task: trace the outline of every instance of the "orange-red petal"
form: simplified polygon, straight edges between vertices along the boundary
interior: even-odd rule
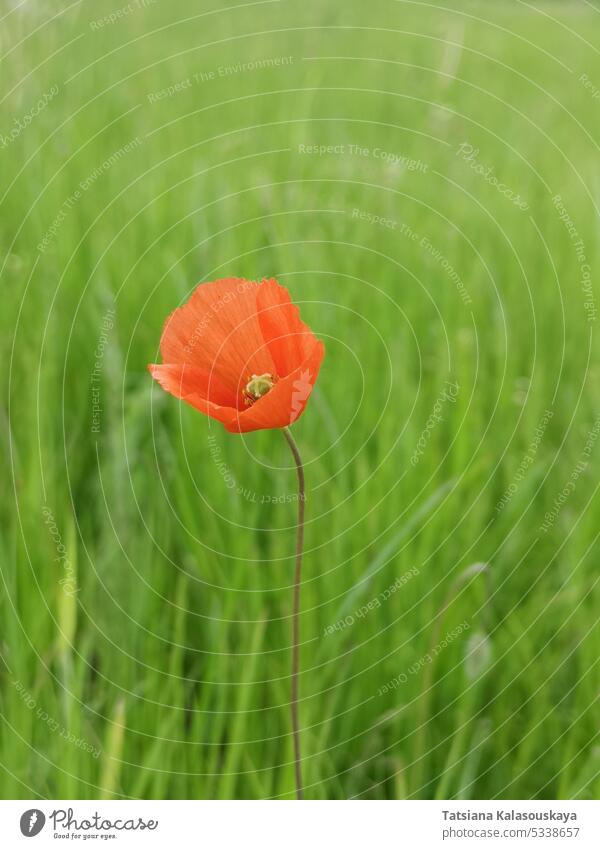
[[[247,432],[268,428],[281,428],[294,423],[303,412],[319,372],[324,353],[324,344],[313,336],[314,342],[305,360],[287,376],[279,380],[269,392],[244,411],[237,411],[231,420],[223,422],[229,432]]]
[[[281,377],[285,377],[298,367],[308,355],[314,344],[315,337],[306,324],[301,321],[298,307],[292,303],[287,289],[278,284],[276,280],[264,280],[257,291],[258,318],[263,337],[275,365],[276,373]]]
[[[259,284],[239,278],[228,278],[199,285],[186,303],[171,314],[166,322],[161,340],[161,354],[165,363],[188,363],[218,376],[221,382],[237,393],[244,374],[274,373],[275,368],[272,358],[263,338],[257,314],[256,298]]]
[[[166,391],[189,404],[208,416],[217,419],[225,424],[230,422],[239,415],[235,405],[235,398],[232,392],[220,382],[216,376],[208,374],[201,369],[185,364],[166,364],[160,365],[152,364],[148,366],[151,375]]]

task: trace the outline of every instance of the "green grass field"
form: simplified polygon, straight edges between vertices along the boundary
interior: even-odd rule
[[[301,705],[307,798],[596,798],[600,792],[598,629],[600,358],[596,325],[600,172],[600,7],[590,2],[346,2],[272,0],[234,5],[84,0],[59,9],[51,3],[4,3],[0,28],[2,90],[0,121],[2,334],[0,628],[0,795],[5,798],[293,798],[289,703],[295,473],[283,437],[274,430],[235,436],[160,390],[149,375],[165,317],[201,282],[228,276],[278,277],[328,351],[307,412],[293,428],[306,464],[308,491],[303,595]]]

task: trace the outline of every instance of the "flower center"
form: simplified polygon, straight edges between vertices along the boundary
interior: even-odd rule
[[[269,373],[265,373],[261,375],[253,374],[247,383],[243,392],[244,400],[247,405],[251,405],[270,391],[276,381],[276,377]]]

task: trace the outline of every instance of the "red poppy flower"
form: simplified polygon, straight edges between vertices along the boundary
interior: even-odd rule
[[[185,305],[174,311],[166,321],[161,340],[162,365],[149,365],[150,373],[164,389],[207,415],[220,421],[230,432],[244,432],[268,428],[282,428],[294,422],[302,413],[317,377],[324,354],[324,345],[300,319],[298,307],[292,304],[287,290],[272,279],[259,283],[237,278],[227,278],[199,285]]]

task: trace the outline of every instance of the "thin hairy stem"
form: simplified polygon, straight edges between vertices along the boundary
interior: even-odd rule
[[[300,653],[300,624],[299,620],[300,608],[301,572],[304,535],[305,500],[305,489],[304,472],[301,457],[296,443],[289,429],[285,426],[283,433],[290,447],[297,467],[298,485],[298,511],[295,566],[293,592],[292,633],[291,695],[291,708],[294,750],[296,794],[297,799],[303,799],[300,735],[298,708]]]

